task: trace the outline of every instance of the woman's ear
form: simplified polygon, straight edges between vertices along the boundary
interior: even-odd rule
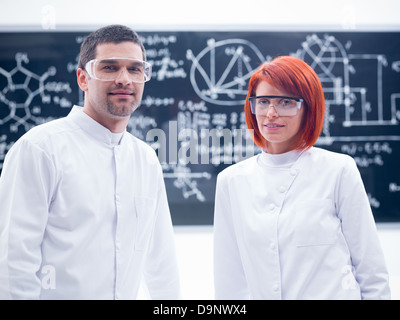
[[[82,91],[86,92],[88,89],[88,81],[89,77],[86,71],[81,68],[78,68],[77,73],[77,81],[79,86]]]

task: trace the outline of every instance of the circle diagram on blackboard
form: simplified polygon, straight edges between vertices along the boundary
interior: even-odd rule
[[[229,39],[216,42],[213,38],[207,41],[207,47],[202,50],[196,57],[191,50],[187,50],[187,59],[192,60],[192,66],[190,72],[190,81],[197,95],[204,100],[213,104],[230,106],[243,104],[247,93],[247,82],[256,69],[263,63],[265,59],[258,48],[249,41],[241,39]]]

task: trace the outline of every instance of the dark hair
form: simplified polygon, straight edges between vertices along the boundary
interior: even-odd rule
[[[101,28],[89,34],[83,42],[81,46],[78,67],[84,69],[87,62],[95,58],[97,45],[104,43],[119,43],[127,41],[132,41],[140,46],[143,54],[143,60],[146,60],[146,55],[144,47],[137,33],[130,28],[122,25],[110,25]]]
[[[305,62],[297,58],[289,56],[280,56],[269,62],[264,63],[250,78],[248,93],[244,108],[247,126],[251,131],[255,144],[262,148],[266,146],[267,142],[259,130],[257,123],[256,116],[252,114],[248,98],[254,95],[257,87],[260,82],[265,81],[276,88],[283,89],[294,96],[303,99],[305,112],[300,133],[295,144],[294,149],[304,150],[312,147],[318,138],[322,130],[324,118],[325,106],[325,102],[323,90],[320,80],[314,70]]]

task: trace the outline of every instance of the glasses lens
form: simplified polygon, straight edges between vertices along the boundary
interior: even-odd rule
[[[300,104],[301,106],[301,102],[294,99],[288,98],[273,98],[259,97],[255,97],[250,99],[250,104],[252,113],[256,115],[261,115],[266,116],[268,112],[270,106],[273,106],[275,110],[279,116],[292,116],[296,115]]]
[[[276,106],[278,109],[278,113],[282,116],[292,116],[297,114],[297,111],[298,101],[291,99],[281,99],[277,102]]]
[[[124,71],[132,82],[143,83],[149,81],[151,77],[151,65],[147,62],[136,59],[122,58],[112,58],[108,59],[95,60],[92,70],[94,78],[105,81],[113,81],[120,77]]]

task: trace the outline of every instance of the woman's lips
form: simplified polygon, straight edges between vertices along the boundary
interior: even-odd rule
[[[277,123],[266,123],[268,124],[264,124],[264,128],[265,127],[269,130],[278,130],[283,127],[285,126]]]

